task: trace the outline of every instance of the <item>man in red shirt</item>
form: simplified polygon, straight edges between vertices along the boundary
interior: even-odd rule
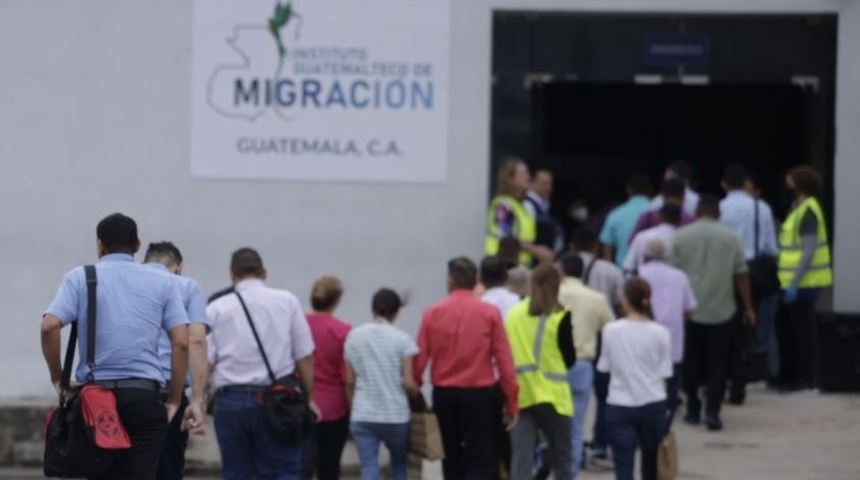
[[[425,367],[431,362],[431,382],[433,386],[433,407],[438,417],[445,454],[443,473],[446,480],[495,478],[497,465],[497,448],[491,437],[496,429],[501,407],[494,392],[497,378],[505,397],[508,431],[516,425],[518,418],[518,386],[512,356],[500,313],[494,306],[483,302],[471,292],[477,282],[477,268],[474,262],[463,256],[450,261],[448,265],[448,297],[428,308],[423,316],[418,338],[420,352],[415,361],[414,369],[417,381],[420,385]]]

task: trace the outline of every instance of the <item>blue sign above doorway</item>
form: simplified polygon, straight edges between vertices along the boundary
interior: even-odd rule
[[[682,34],[657,34],[647,37],[645,42],[644,61],[646,66],[667,67],[687,66],[692,67],[706,67],[709,61],[710,51],[710,42],[708,37],[704,35]]]

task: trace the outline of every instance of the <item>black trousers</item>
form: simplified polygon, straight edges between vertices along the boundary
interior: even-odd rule
[[[699,388],[707,379],[706,400],[705,410],[707,415],[719,415],[725,394],[730,360],[732,336],[732,325],[729,320],[720,324],[710,325],[701,324],[694,322],[687,322],[685,326],[685,356],[683,366],[683,381],[685,394],[687,398],[687,414],[693,416],[697,416],[701,414],[702,403],[699,395]]]
[[[497,460],[497,443],[491,438],[499,420],[497,398],[492,387],[470,389],[435,387],[433,391],[433,407],[438,419],[445,455],[443,462],[443,475],[445,480],[485,480],[496,478],[498,465]]]
[[[815,312],[816,298],[797,299],[793,304],[781,303],[778,312],[776,330],[779,343],[780,363],[779,381],[784,384],[799,383],[814,385],[815,371],[817,336],[815,321]]]
[[[189,402],[187,396],[183,393],[179,409],[173,419],[168,426],[161,457],[158,468],[157,480],[182,480],[184,474],[185,460],[185,453],[187,448],[189,435],[187,431],[182,430],[182,423],[184,414]],[[166,395],[162,394],[161,397],[162,402],[166,401]]]
[[[673,376],[669,378],[666,382],[667,397],[666,404],[668,413],[670,417],[674,417],[680,403],[679,396],[682,366],[681,362],[673,365]]]
[[[114,390],[116,398],[118,414],[131,439],[132,446],[113,466],[105,475],[90,480],[155,480],[159,461],[161,457],[165,435],[168,427],[166,411],[157,392],[142,389],[125,388]]]
[[[317,423],[309,435],[305,438],[302,448],[302,461],[301,480],[311,480],[315,473],[318,480],[339,480],[341,471],[341,458],[349,433],[349,416],[341,419]]]

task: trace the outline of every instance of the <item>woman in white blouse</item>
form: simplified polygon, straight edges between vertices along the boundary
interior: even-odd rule
[[[635,450],[638,444],[642,451],[641,476],[642,480],[655,480],[657,472],[657,450],[667,430],[667,417],[665,380],[671,377],[673,372],[671,354],[670,332],[667,328],[652,320],[651,301],[651,288],[647,281],[636,277],[625,284],[623,304],[625,317],[609,324],[604,327],[602,337],[603,346],[597,369],[602,372],[609,372],[611,378],[607,403],[607,422],[617,480],[634,480]]]

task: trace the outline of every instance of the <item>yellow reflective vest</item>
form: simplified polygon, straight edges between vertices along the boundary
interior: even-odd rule
[[[487,228],[485,240],[485,254],[492,256],[498,253],[500,239],[504,236],[499,225],[496,220],[496,210],[499,205],[503,204],[510,208],[514,215],[513,236],[522,242],[534,243],[537,235],[537,222],[524,206],[523,202],[511,196],[497,196],[490,204],[487,217]],[[530,253],[522,251],[519,258],[521,264],[530,266],[533,258]]]
[[[802,220],[807,211],[811,211],[815,216],[818,222],[817,243],[815,254],[809,268],[797,284],[798,288],[823,288],[831,286],[833,282],[833,275],[831,265],[831,258],[824,216],[819,203],[815,198],[809,197],[794,208],[783,223],[779,237],[780,250],[778,263],[780,284],[783,289],[787,289],[794,280],[796,270],[801,264],[803,249],[800,229]]]
[[[518,404],[521,409],[540,404],[551,404],[559,415],[573,417],[574,409],[570,388],[567,379],[567,371],[562,354],[558,346],[559,327],[568,310],[562,310],[547,316],[534,316],[529,314],[530,299],[526,299],[510,309],[506,318],[505,327],[511,348],[519,385]]]

